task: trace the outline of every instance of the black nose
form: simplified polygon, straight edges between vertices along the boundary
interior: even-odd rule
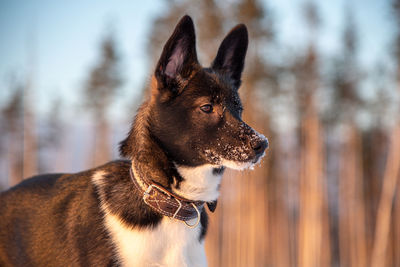
[[[253,141],[252,140],[251,145],[256,154],[262,154],[264,151],[268,146],[268,140],[266,139],[259,139],[257,140]]]

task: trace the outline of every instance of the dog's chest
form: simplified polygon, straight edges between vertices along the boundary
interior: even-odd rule
[[[204,249],[203,241],[199,241],[201,227],[199,226],[194,229],[188,228],[183,223],[167,217],[164,217],[159,225],[152,229],[131,229],[122,224],[116,216],[108,214],[106,216],[106,226],[111,235],[118,254],[120,263],[124,266],[206,266],[206,259]]]

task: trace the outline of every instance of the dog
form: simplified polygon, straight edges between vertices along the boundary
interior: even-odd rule
[[[0,195],[0,266],[207,266],[204,244],[208,221],[205,205],[213,212],[218,198],[221,179],[226,167],[239,170],[251,167],[261,160],[268,145],[268,140],[241,120],[242,106],[238,93],[248,44],[248,33],[245,25],[239,24],[230,31],[222,42],[210,67],[204,69],[198,62],[196,50],[194,25],[190,16],[184,16],[179,22],[164,47],[151,80],[149,97],[139,108],[127,138],[120,143],[120,153],[126,160],[113,161],[93,169],[73,174],[46,174],[27,179]]]

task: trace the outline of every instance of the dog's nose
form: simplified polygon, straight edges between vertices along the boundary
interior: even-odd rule
[[[264,151],[268,146],[268,141],[265,137],[265,139],[261,139],[255,140],[251,142],[251,145],[256,154],[262,154]]]

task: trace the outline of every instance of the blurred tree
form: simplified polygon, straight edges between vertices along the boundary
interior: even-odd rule
[[[38,174],[38,130],[36,118],[36,112],[34,104],[35,102],[35,84],[37,77],[37,56],[36,37],[34,29],[32,29],[28,36],[26,43],[27,57],[27,67],[28,67],[24,82],[23,91],[23,160],[23,178],[27,178]]]
[[[2,117],[4,121],[1,127],[1,140],[7,149],[8,174],[5,175],[8,177],[8,185],[11,186],[16,184],[23,180],[23,112],[23,101],[24,87],[21,82],[14,79],[10,80],[10,91],[12,92],[9,101],[2,110]]]
[[[93,162],[94,166],[104,163],[111,159],[110,134],[110,129],[107,117],[108,108],[112,101],[115,94],[122,83],[122,78],[120,74],[119,64],[120,58],[117,51],[113,33],[111,30],[102,41],[101,46],[101,56],[98,62],[92,69],[90,73],[84,89],[87,105],[92,113],[95,124],[95,137],[93,153]]]
[[[397,180],[397,191],[394,210],[395,210],[394,215],[392,218],[392,224],[394,229],[393,242],[392,248],[393,262],[400,265],[400,253],[398,253],[400,250],[400,224],[398,223],[400,220],[400,182]],[[395,17],[395,29],[397,29],[396,33],[395,46],[395,55],[397,75],[396,74],[397,90],[398,95],[400,95],[400,0],[393,0],[393,9]],[[395,119],[397,123],[397,127],[400,127],[399,117],[400,111],[399,105],[396,106],[397,115]]]
[[[362,71],[358,62],[358,52],[359,46],[357,29],[355,23],[353,13],[350,5],[346,5],[344,10],[345,18],[341,41],[342,47],[338,54],[333,61],[333,69],[331,75],[331,101],[325,117],[328,135],[340,125],[341,142],[328,144],[328,151],[337,153],[339,165],[335,174],[338,186],[337,205],[333,205],[338,216],[333,229],[337,231],[338,241],[334,245],[340,253],[334,257],[339,259],[340,265],[357,266],[365,266],[368,261],[366,227],[364,192],[364,174],[362,158],[363,152],[362,139],[357,118],[363,104],[359,89]]]
[[[28,74],[24,87],[23,100],[23,178],[27,178],[38,174],[38,153],[39,149],[38,144],[38,128],[36,122],[36,116],[35,109],[33,105],[34,101],[34,87],[35,71],[34,69],[35,65],[32,59],[31,65],[31,69]]]
[[[61,112],[63,108],[63,104],[62,99],[58,97],[59,98],[54,99],[47,115],[43,122],[40,126],[39,145],[39,173],[58,171],[57,169],[64,167],[61,162],[59,162],[62,157],[64,157],[63,152],[60,148],[62,143],[61,140],[65,140],[66,136],[64,134],[65,122],[62,121]]]
[[[243,85],[241,88],[241,94],[246,108],[253,109],[247,113],[247,119],[253,121],[252,117],[256,114],[255,110],[261,112],[262,121],[271,113],[270,106],[273,105],[274,100],[269,100],[269,95],[278,95],[279,87],[277,81],[277,69],[272,58],[267,58],[271,48],[275,42],[275,38],[274,27],[270,10],[261,2],[256,0],[243,0],[237,2],[234,11],[235,16],[231,19],[243,23],[248,27],[249,33],[249,45],[243,77]],[[246,105],[246,102],[253,104]],[[264,122],[266,127],[269,124]],[[267,104],[264,102],[270,102]]]
[[[332,93],[330,109],[328,111],[327,115],[329,122],[337,125],[337,123],[356,123],[356,113],[360,110],[361,100],[359,93],[359,83],[361,76],[361,70],[359,66],[357,58],[358,42],[357,30],[355,26],[354,17],[349,5],[345,9],[345,26],[342,35],[342,49],[333,61],[333,70],[331,75],[332,79]]]
[[[4,119],[8,126],[5,126],[8,145],[9,181],[9,186],[13,186],[24,178],[30,177],[38,173],[38,159],[37,130],[35,109],[33,103],[35,103],[34,98],[34,83],[36,76],[36,42],[34,31],[31,31],[28,35],[26,44],[27,56],[27,71],[22,81],[15,77],[11,77],[10,82],[10,86],[11,96],[10,100],[6,105],[3,111]]]
[[[396,77],[399,82],[400,80],[400,0],[393,0],[393,7],[392,11],[394,15],[395,21],[395,29],[397,29],[395,38],[394,43],[394,53],[397,66],[397,73]]]
[[[312,1],[306,1],[303,7],[303,15],[309,31],[309,40],[303,55],[299,55],[294,62],[292,69],[295,79],[295,88],[294,92],[297,110],[296,111],[299,124],[298,135],[300,139],[298,152],[300,160],[299,169],[299,204],[297,259],[298,266],[326,266],[330,265],[330,250],[329,217],[327,201],[325,196],[326,188],[326,181],[323,174],[325,170],[325,166],[324,161],[325,155],[323,147],[323,130],[320,122],[318,101],[317,97],[322,85],[320,70],[321,65],[317,39],[322,22],[319,13],[318,6]]]
[[[377,63],[374,70],[369,71],[368,76],[373,86],[370,90],[373,91],[374,97],[370,100],[363,101],[363,109],[371,120],[370,125],[362,129],[362,152],[364,195],[366,218],[366,234],[368,251],[371,251],[374,240],[374,232],[381,188],[382,188],[382,178],[384,175],[387,153],[389,147],[388,118],[391,118],[390,110],[393,105],[393,93],[389,85],[391,83],[387,78],[389,72],[386,67],[386,63]]]
[[[400,246],[400,227],[398,222],[400,218],[400,200],[399,196],[400,188],[400,184],[399,180],[400,174],[400,135],[399,106],[396,107],[396,115],[392,117],[393,124],[393,129],[391,130],[387,160],[377,212],[371,263],[371,267],[384,266],[396,266],[400,264],[400,258],[399,254]],[[396,69],[395,81],[398,95],[400,92],[400,6],[400,0],[393,0],[392,4],[393,8],[394,22],[395,27],[394,54]]]

